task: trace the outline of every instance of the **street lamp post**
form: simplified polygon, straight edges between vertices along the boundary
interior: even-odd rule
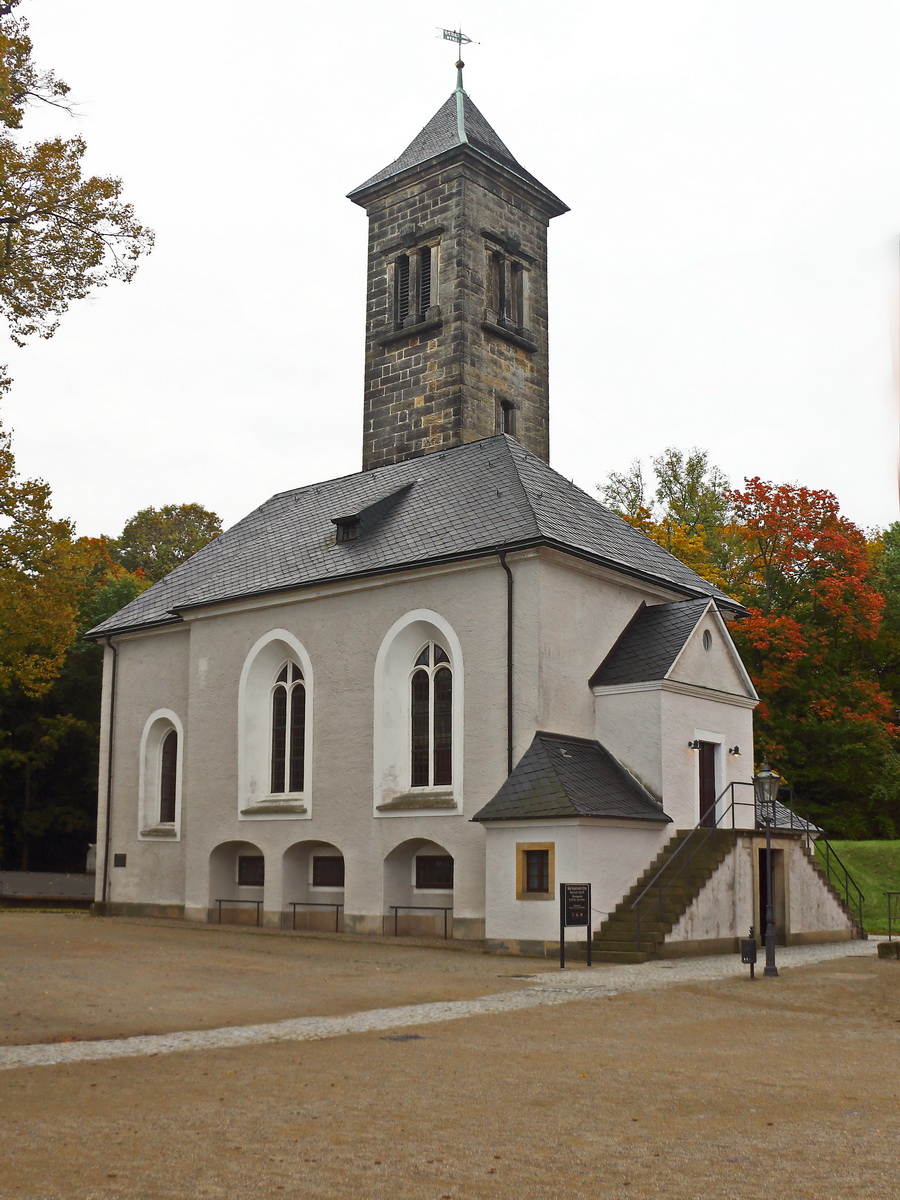
[[[762,813],[765,821],[766,841],[766,913],[765,936],[765,958],[764,977],[778,977],[778,972],[775,961],[775,939],[772,854],[771,845],[771,827],[775,814],[775,805],[781,780],[779,775],[770,769],[768,763],[764,762],[761,769],[753,779],[757,807]]]

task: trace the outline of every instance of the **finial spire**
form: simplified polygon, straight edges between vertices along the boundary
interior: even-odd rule
[[[443,40],[453,41],[457,43],[459,56],[456,63],[457,73],[457,82],[455,91],[457,118],[457,129],[459,141],[463,143],[468,141],[465,128],[463,77],[462,73],[465,65],[461,57],[461,48],[463,44],[469,44],[473,40],[460,31],[443,29]]]

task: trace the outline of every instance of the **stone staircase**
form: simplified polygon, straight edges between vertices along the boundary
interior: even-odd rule
[[[800,847],[802,852],[811,863],[815,871],[829,892],[835,899],[851,923],[853,940],[867,940],[868,936],[859,921],[857,915],[848,903],[846,898],[830,878],[814,852],[804,845]]]
[[[737,844],[738,834],[733,831],[719,829],[705,841],[674,857],[687,838],[704,831],[686,830],[677,832],[614,910],[594,933],[592,941],[592,958],[594,962],[621,963],[641,963],[657,956],[667,936],[727,856]],[[640,933],[636,913],[632,905],[659,872],[654,886],[640,902]],[[575,958],[585,958],[586,950],[573,948]],[[659,900],[660,884],[662,889],[662,913]]]

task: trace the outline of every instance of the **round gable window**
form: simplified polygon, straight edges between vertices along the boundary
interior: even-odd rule
[[[702,641],[704,650],[709,651],[712,645],[712,636],[710,630],[704,630]]]

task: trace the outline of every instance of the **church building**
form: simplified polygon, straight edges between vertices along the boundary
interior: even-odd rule
[[[551,468],[548,366],[547,227],[567,206],[518,162],[464,91],[459,63],[456,90],[397,159],[349,194],[369,220],[361,472],[279,493],[89,634],[105,644],[96,910],[365,934],[416,933],[475,940],[522,953],[555,953],[559,940],[559,883],[589,882],[600,946],[615,958],[730,949],[759,921],[763,854],[752,789],[754,689],[728,632],[742,607]],[[779,829],[773,841],[776,923],[782,941],[853,937],[853,923],[814,865],[804,832]]]

